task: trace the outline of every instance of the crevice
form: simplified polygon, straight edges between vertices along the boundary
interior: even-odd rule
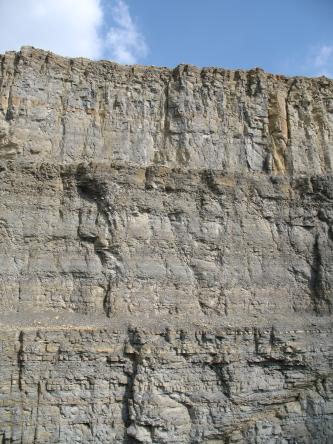
[[[201,173],[201,179],[202,181],[213,194],[218,196],[222,193],[221,192],[215,179],[215,174],[213,170],[207,169],[208,170],[203,170]]]
[[[168,113],[169,109],[169,92],[170,84],[171,80],[169,78],[166,85],[164,95],[165,93],[164,110],[164,114],[163,135],[163,153],[165,153],[167,148],[166,146],[169,130],[169,125],[170,125]]]
[[[315,241],[313,245],[312,256],[313,256],[311,268],[310,281],[309,283],[314,310],[317,314],[319,311],[319,303],[321,295],[321,270],[322,262],[319,244],[319,234],[317,233],[315,237]]]
[[[24,332],[20,330],[19,337],[19,349],[17,354],[18,374],[18,386],[21,393],[23,389],[23,381],[24,361],[24,353],[23,349],[24,343]]]
[[[61,105],[61,115],[60,119],[61,137],[60,141],[59,146],[60,161],[63,162],[64,160],[65,138],[66,134],[66,110],[67,106],[65,103],[67,99],[67,98],[64,97],[68,94],[65,91],[65,86],[63,89],[63,94],[60,95]]]
[[[287,94],[285,100],[286,126],[287,124],[287,135],[286,154],[285,159],[286,169],[289,174],[293,175],[294,171],[294,166],[292,161],[290,149],[292,141],[291,140],[291,119],[290,115],[289,106],[290,95],[296,81],[296,79],[294,79],[288,89]]]
[[[35,425],[33,442],[35,444],[39,443],[38,442],[38,430],[39,414],[39,410],[41,394],[41,384],[39,380],[37,388],[37,401],[36,414]]]
[[[112,311],[112,303],[111,298],[112,288],[117,285],[119,277],[122,273],[122,259],[120,254],[117,250],[117,246],[112,244],[113,233],[114,229],[113,225],[113,221],[110,215],[112,211],[110,204],[107,200],[107,184],[97,179],[93,172],[87,171],[87,167],[81,165],[78,169],[76,175],[76,185],[79,196],[84,200],[96,206],[97,212],[97,216],[95,222],[96,228],[96,232],[85,234],[87,233],[81,232],[82,216],[80,211],[79,216],[78,236],[83,242],[87,242],[93,245],[94,252],[98,257],[102,265],[105,281],[102,286],[104,290],[104,295],[102,303],[102,308],[106,316],[110,318]],[[103,234],[99,233],[99,219],[102,219],[102,225],[109,232],[106,240]]]
[[[292,143],[291,142],[291,125],[289,109],[288,104],[289,106],[289,101],[292,90],[296,82],[296,79],[293,79],[288,89],[285,101],[285,106],[286,114],[287,126],[288,144]]]
[[[228,398],[232,397],[231,396],[230,386],[226,377],[225,373],[227,368],[225,364],[221,363],[211,363],[207,366],[212,370],[213,370],[216,375],[219,385],[220,388],[223,394]]]
[[[273,171],[279,174],[284,174],[286,171],[286,153],[288,145],[289,136],[288,135],[288,127],[286,109],[286,97],[279,93],[275,93],[269,95],[268,116],[268,127],[270,143],[271,145],[270,150],[273,160]]]
[[[272,326],[270,333],[269,343],[271,347],[273,347],[277,345],[278,341],[276,336],[276,332],[274,326]]]
[[[248,359],[247,363],[249,367],[258,367],[277,370],[280,371],[295,371],[295,369],[306,369],[309,367],[305,363],[298,359],[293,360],[288,362],[289,357],[285,359],[281,358],[277,358],[271,357],[270,359],[266,359],[262,361],[258,361],[252,362]]]
[[[171,82],[171,76],[166,82],[164,89],[164,100],[163,105],[161,108],[161,120],[163,123],[163,127],[161,128],[162,134],[162,139],[161,148],[157,151],[155,151],[154,158],[154,164],[161,164],[159,163],[165,164],[168,159],[167,142],[169,137],[170,129],[169,106],[169,90]]]
[[[122,408],[122,419],[125,426],[124,435],[124,444],[136,444],[140,442],[135,437],[128,435],[127,431],[128,427],[132,424],[131,415],[131,408],[134,403],[134,388],[135,380],[138,374],[139,361],[140,347],[141,349],[140,339],[137,335],[135,331],[129,333],[129,342],[128,340],[129,350],[126,352],[125,350],[125,356],[129,359],[131,364],[131,368],[127,372],[127,381],[126,388],[123,399]]]
[[[14,67],[14,72],[11,84],[9,88],[8,100],[7,105],[7,109],[5,115],[5,121],[9,122],[10,121],[14,119],[13,106],[13,88],[15,81],[16,75],[18,72],[18,66],[20,61],[21,55],[22,54],[19,52],[15,54],[15,56],[13,65]]]
[[[319,315],[327,313],[331,313],[332,309],[330,300],[326,297],[327,292],[326,285],[323,274],[323,261],[321,248],[320,243],[320,236],[318,232],[315,237],[315,241],[313,245],[312,256],[312,261],[309,285],[311,296],[315,313]]]
[[[111,281],[109,280],[106,287],[103,302],[103,310],[107,317],[111,317],[110,316],[112,312],[112,307],[110,298],[111,294]]]
[[[0,91],[1,91],[5,77],[4,72],[5,59],[5,55],[0,55],[0,70],[1,74],[0,77]]]

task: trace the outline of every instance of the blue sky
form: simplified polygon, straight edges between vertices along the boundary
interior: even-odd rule
[[[333,78],[333,0],[142,0],[0,0],[0,13],[2,24],[0,31],[0,52],[28,45],[49,49],[60,54],[70,56],[84,56],[95,59],[105,58],[125,63],[139,63],[174,67],[182,62],[201,66],[216,66],[228,68],[245,68],[260,67],[271,72],[289,75],[327,76]]]
[[[204,66],[220,66],[232,68],[249,68],[259,66],[269,71],[290,74],[301,74],[316,75],[320,68],[333,69],[333,0],[177,0],[160,1],[156,0],[128,0],[129,7],[144,33],[150,49],[146,61],[153,64],[173,66],[183,62]],[[323,47],[331,48],[330,66],[313,66]]]

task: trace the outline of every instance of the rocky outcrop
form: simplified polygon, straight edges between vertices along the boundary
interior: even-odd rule
[[[317,79],[289,78],[267,74],[258,69],[250,71],[230,71],[212,68],[199,69],[193,66],[181,65],[175,69],[135,66],[122,66],[108,62],[94,62],[84,59],[68,59],[27,47],[19,53],[10,52],[1,57],[0,138],[0,157],[27,161],[42,161],[68,163],[93,160],[98,161],[124,161],[142,165],[159,164],[171,167],[209,168],[232,172],[258,172],[298,174],[320,174],[332,172],[333,92],[332,82],[324,77]]]
[[[274,76],[257,69],[250,72],[181,66],[174,69],[120,65],[79,59],[66,59],[34,48],[22,48],[21,52],[1,55],[0,94],[0,329],[1,364],[0,393],[0,435],[3,443],[222,443],[331,443],[333,438],[332,416],[333,408],[332,382],[333,222],[333,81],[323,78],[311,79]]]

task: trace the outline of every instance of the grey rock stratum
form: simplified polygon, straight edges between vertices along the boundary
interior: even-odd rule
[[[235,444],[329,444],[333,442],[332,313],[333,285],[333,81],[326,78],[290,78],[268,74],[259,69],[238,71],[182,65],[174,69],[119,65],[109,62],[65,58],[26,46],[19,51],[0,55],[0,440],[4,444],[54,443]]]

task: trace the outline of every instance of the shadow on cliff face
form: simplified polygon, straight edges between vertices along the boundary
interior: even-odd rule
[[[317,234],[314,241],[312,256],[313,254],[313,261],[311,269],[311,276],[309,284],[313,301],[315,312],[319,314],[332,313],[332,272],[330,272],[330,268],[332,268],[331,261],[331,252],[333,248],[333,243],[327,233],[325,236]]]
[[[108,193],[107,182],[82,165],[78,167],[76,174],[76,181],[78,193],[82,200],[86,202],[91,210],[93,217],[89,217],[89,211],[80,210],[78,233],[79,238],[84,242],[92,243],[96,254],[100,259],[103,269],[103,273],[105,277],[103,308],[106,315],[110,317],[112,313],[112,288],[117,285],[120,277],[123,273],[122,260],[118,245],[114,242],[115,232],[115,225],[112,216],[115,211],[112,207],[112,203],[108,197]]]

